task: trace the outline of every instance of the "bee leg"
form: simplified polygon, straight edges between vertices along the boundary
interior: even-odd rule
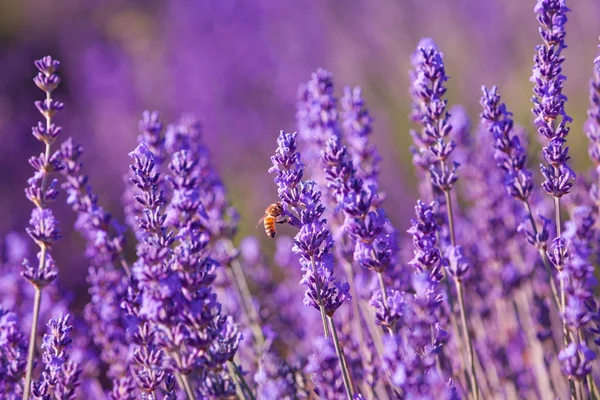
[[[290,219],[289,217],[282,220],[278,221],[276,221],[277,224],[281,224],[288,223]]]

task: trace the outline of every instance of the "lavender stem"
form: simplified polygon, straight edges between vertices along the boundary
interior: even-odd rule
[[[351,383],[350,373],[345,362],[345,356],[341,347],[337,333],[336,327],[332,317],[328,317],[329,322],[331,329],[334,344],[335,348],[338,358],[346,391],[348,400],[352,400],[354,393]]]
[[[382,292],[383,301],[386,308],[387,309],[388,308],[388,304],[387,293],[383,275],[382,272],[378,271],[377,274],[379,282],[381,292]]]
[[[262,330],[260,326],[258,313],[254,305],[248,283],[245,275],[238,260],[234,259],[231,263],[231,272],[237,289],[242,301],[242,305],[250,324],[251,329],[253,333],[254,338],[259,349],[264,348],[265,340]]]
[[[31,388],[32,377],[36,346],[36,341],[37,327],[39,316],[42,293],[42,289],[36,286],[35,288],[33,313],[29,344],[27,363],[25,382],[23,394],[23,400],[28,400]],[[42,248],[42,253],[40,259],[40,266],[45,265],[41,263],[45,261],[46,249],[44,245]]]
[[[317,272],[314,256],[311,255],[311,263],[316,282],[319,306],[321,314],[322,321],[324,329],[324,333],[326,338],[330,338],[330,334],[327,322],[327,318],[325,313],[325,309],[322,304],[321,295],[321,290]]]
[[[353,316],[352,321],[357,337],[361,356],[363,362],[367,362],[372,361],[372,356],[370,353],[368,348],[366,347],[361,322],[361,314],[359,309],[358,298],[356,294],[356,289],[354,285],[354,276],[352,268],[352,264],[345,259],[342,259],[347,278],[350,286],[351,295],[352,295],[351,301]],[[363,387],[364,392],[368,393],[367,387]],[[362,385],[366,385],[364,381]]]
[[[233,366],[231,362],[227,362],[227,366],[230,376],[234,378],[237,382],[236,387],[236,393],[239,400],[245,400],[246,397],[242,388],[241,384],[239,384],[239,379],[238,381],[237,375]]]
[[[550,266],[548,260],[547,255],[543,249],[539,248],[538,250],[541,257],[548,276],[549,282],[555,303],[560,312],[561,310],[562,312],[560,299],[558,293],[552,274]],[[531,222],[533,231],[536,236],[538,235],[538,230],[536,222],[533,216],[531,207],[528,200],[523,200],[524,205],[527,213],[527,216]]]
[[[552,399],[556,398],[555,391],[552,381],[549,376],[546,363],[544,357],[544,350],[536,336],[534,323],[531,317],[530,302],[528,294],[524,290],[517,291],[517,299],[514,301],[516,306],[518,315],[523,324],[524,330],[532,349],[532,356],[535,361],[533,365],[535,373],[534,375],[543,399]]]
[[[233,375],[238,382],[239,386],[241,386],[251,400],[256,400],[256,399],[245,379],[241,373],[237,364],[233,361],[227,361],[228,370],[231,372],[233,371]],[[238,395],[239,397],[239,392]]]
[[[465,344],[467,350],[469,369],[469,378],[471,383],[471,387],[475,400],[479,400],[479,390],[476,373],[475,372],[475,363],[473,351],[473,347],[468,325],[466,315],[464,300],[462,280],[455,277],[455,282],[462,325]],[[452,201],[449,190],[444,190],[445,195],[451,241],[452,246],[456,246],[452,206]],[[442,169],[444,169],[444,163],[442,160]]]

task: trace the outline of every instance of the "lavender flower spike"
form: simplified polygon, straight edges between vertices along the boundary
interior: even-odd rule
[[[304,167],[300,160],[300,155],[297,151],[296,133],[285,133],[281,131],[278,140],[278,147],[275,155],[271,157],[273,165],[268,171],[276,173],[275,181],[278,187],[279,197],[284,208],[284,214],[290,218],[290,223],[300,228],[300,232],[296,235],[293,251],[300,256],[300,261],[305,274],[302,281],[307,287],[305,298],[305,304],[310,305],[331,317],[343,302],[350,299],[349,288],[347,283],[342,284],[335,278],[333,268],[334,259],[331,254],[332,241],[331,234],[326,225],[326,220],[321,218],[324,208],[320,201],[321,193],[313,181],[302,181]]]
[[[300,161],[300,154],[297,150],[296,133],[286,133],[281,131],[277,141],[278,145],[275,155],[271,157],[273,165],[268,171],[276,173],[275,182],[278,187],[278,192],[285,214],[291,224],[301,228],[295,238],[293,252],[300,255],[300,261],[304,275],[300,283],[307,285],[304,303],[320,310],[324,326],[325,335],[327,338],[330,327],[332,333],[348,396],[354,395],[354,391],[350,386],[350,377],[343,360],[344,356],[339,343],[333,317],[334,313],[345,301],[350,300],[349,283],[341,283],[334,277],[334,258],[331,253],[333,242],[330,231],[326,225],[326,220],[321,217],[325,209],[321,202],[321,193],[313,181],[302,181],[304,166]]]
[[[75,390],[79,385],[79,377],[81,370],[78,365],[69,359],[68,351],[72,343],[71,333],[72,327],[69,323],[69,315],[61,316],[52,319],[47,323],[49,333],[45,334],[42,345],[44,352],[43,356],[44,368],[40,382],[39,387],[46,386],[51,389],[57,398],[64,399],[75,399]]]
[[[450,157],[456,146],[455,141],[446,139],[452,131],[452,127],[449,122],[450,114],[446,111],[447,101],[444,97],[446,91],[445,84],[448,78],[445,71],[443,56],[431,38],[421,40],[412,59],[414,69],[411,75],[412,83],[410,91],[413,98],[413,119],[422,126],[422,133],[412,133],[416,144],[420,146],[419,153],[415,153],[418,157],[412,160],[418,162],[421,167],[428,168],[435,200],[442,191],[446,204],[447,218],[451,244],[445,251],[449,260],[448,271],[453,277],[456,289],[470,371],[469,376],[474,399],[479,400],[479,390],[475,368],[474,352],[469,331],[464,300],[462,281],[470,265],[463,260],[461,248],[456,242],[451,191],[458,178],[456,170],[459,164],[456,162],[450,163]]]
[[[589,98],[590,102],[590,107],[587,112],[588,118],[584,126],[589,142],[589,148],[588,153],[590,158],[596,167],[596,173],[600,178],[600,56],[594,60],[593,76],[590,82]],[[590,196],[596,205],[600,205],[600,195],[598,186],[595,182],[590,190]]]
[[[568,147],[564,147],[570,129],[568,125],[572,120],[565,112],[566,97],[562,92],[564,82],[566,78],[562,73],[562,65],[564,58],[562,51],[567,47],[564,41],[567,18],[566,14],[569,10],[565,5],[565,0],[538,0],[534,10],[537,15],[537,19],[541,26],[539,30],[544,43],[536,47],[536,53],[534,60],[533,74],[529,81],[534,83],[533,112],[538,133],[547,139],[548,143],[542,151],[547,164],[540,167],[545,180],[541,185],[547,193],[557,199],[570,192],[572,185],[571,180],[576,176],[568,165]],[[559,222],[557,229],[559,237],[561,228]]]
[[[15,313],[5,310],[0,307],[0,393],[9,394],[13,394],[15,399],[22,396],[22,379],[25,374],[27,351],[27,343],[23,334],[19,331],[19,319]]]
[[[31,383],[36,344],[36,335],[42,289],[56,279],[57,273],[50,251],[51,245],[60,238],[57,222],[52,212],[48,207],[56,198],[58,194],[56,178],[49,182],[50,174],[62,169],[59,152],[52,154],[52,146],[63,129],[52,122],[53,117],[64,105],[52,98],[52,93],[57,87],[60,81],[59,76],[55,73],[60,63],[48,56],[34,62],[39,72],[33,81],[45,94],[45,100],[35,102],[36,107],[44,118],[45,122],[40,122],[32,128],[32,135],[45,145],[45,151],[38,156],[30,157],[29,164],[37,171],[28,181],[28,186],[25,190],[26,197],[35,205],[27,232],[41,249],[38,255],[39,262],[37,267],[32,266],[26,259],[23,263],[25,270],[21,275],[35,287],[33,318],[29,343],[28,357],[23,398],[28,399],[31,387]]]

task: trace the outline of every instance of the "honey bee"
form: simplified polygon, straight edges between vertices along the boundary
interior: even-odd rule
[[[269,237],[274,238],[276,234],[276,223],[283,223],[287,222],[287,218],[282,217],[283,212],[283,208],[280,202],[277,202],[270,205],[266,208],[264,216],[258,221],[257,227],[262,221],[264,225],[265,232]]]

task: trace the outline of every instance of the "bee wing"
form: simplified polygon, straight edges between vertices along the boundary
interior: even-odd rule
[[[267,215],[266,213],[264,216],[263,214],[263,217],[258,221],[256,226],[255,229],[257,229],[264,220]]]

